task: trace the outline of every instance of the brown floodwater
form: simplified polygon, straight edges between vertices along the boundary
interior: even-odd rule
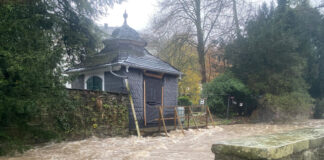
[[[211,148],[212,144],[222,140],[241,138],[247,136],[262,135],[281,132],[296,129],[308,127],[317,127],[324,126],[324,120],[311,120],[304,122],[297,122],[289,124],[246,124],[222,125],[215,127],[210,126],[209,129],[195,129],[185,130],[185,135],[182,134],[180,130],[170,132],[169,137],[162,136],[138,138],[136,136],[132,136],[124,138],[120,137],[106,138],[98,138],[94,137],[83,140],[70,142],[52,143],[42,147],[37,147],[28,151],[23,154],[12,157],[1,157],[0,160],[6,159],[13,160],[48,160],[53,159],[76,160],[98,159],[99,160],[170,160],[174,159],[205,160],[213,160],[214,157]]]

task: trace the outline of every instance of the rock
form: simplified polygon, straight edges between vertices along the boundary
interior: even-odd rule
[[[324,142],[324,127],[320,128],[313,128],[301,129],[284,133],[275,134],[263,136],[250,137],[242,139],[223,141],[213,145],[212,147],[212,151],[215,155],[215,159],[230,160],[251,160],[255,159],[278,160],[316,160],[322,157]]]

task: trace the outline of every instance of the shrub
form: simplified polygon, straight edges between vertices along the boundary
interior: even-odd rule
[[[254,113],[252,119],[259,121],[267,122],[272,121],[279,122],[283,122],[295,120],[301,120],[309,118],[311,114],[311,110],[313,106],[314,101],[307,92],[290,92],[292,93],[287,93],[279,95],[266,94],[263,97],[259,99],[259,105],[258,109],[255,114]]]
[[[189,98],[190,97],[183,96],[181,97],[179,97],[178,100],[178,105],[181,106],[188,106],[192,105],[192,103]]]
[[[317,100],[314,111],[314,118],[318,118],[317,119],[323,118],[324,108],[324,99],[320,99],[322,100]]]
[[[217,77],[212,81],[208,83],[203,86],[203,96],[207,98],[207,105],[209,106],[212,113],[217,115],[223,118],[226,114],[227,105],[229,96],[231,96],[235,97],[235,101],[241,103],[242,103],[246,106],[248,105],[246,114],[250,114],[252,109],[253,111],[254,102],[252,98],[250,90],[239,80],[233,76],[231,72],[227,72]],[[230,114],[234,114],[236,110],[235,108],[231,107]]]

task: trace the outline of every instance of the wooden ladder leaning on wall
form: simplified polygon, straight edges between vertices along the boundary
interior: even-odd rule
[[[181,118],[187,118],[188,124],[187,122],[187,127],[189,130],[190,126],[190,117],[192,118],[196,129],[198,129],[198,126],[196,122],[196,117],[200,117],[198,116],[193,115],[193,113],[191,109],[191,106],[160,106],[158,107],[157,107],[159,111],[159,118],[157,119],[155,119],[159,121],[159,133],[160,131],[161,123],[162,121],[163,128],[166,136],[168,136],[167,131],[165,120],[174,120],[174,129],[178,128],[177,127],[177,124],[179,125],[183,134],[184,134],[184,131],[182,123],[180,119]],[[206,129],[208,126],[208,120],[209,118],[215,128],[215,126],[216,126],[208,106],[204,106],[206,110],[204,115],[201,115],[206,117]],[[164,114],[164,108],[173,108],[174,110],[174,117],[164,118],[163,112]],[[181,107],[188,108],[188,110],[187,115],[183,116],[179,116],[177,109],[177,107]],[[178,120],[178,123],[177,122]]]

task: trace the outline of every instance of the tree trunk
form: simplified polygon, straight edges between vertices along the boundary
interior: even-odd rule
[[[212,69],[211,60],[211,56],[209,53],[208,58],[208,68],[209,66],[208,70],[209,68],[208,78],[208,82],[212,81],[211,80]]]
[[[206,83],[206,74],[205,57],[205,48],[204,37],[204,33],[201,26],[201,19],[200,4],[200,0],[195,0],[196,9],[195,10],[196,18],[197,18],[195,23],[197,31],[197,38],[198,44],[197,49],[199,60],[199,62],[201,70],[201,84]]]
[[[233,13],[235,26],[235,30],[236,32],[237,38],[240,38],[241,34],[240,31],[238,18],[237,13],[236,0],[232,0],[233,2],[232,1],[233,5]]]
[[[206,72],[205,59],[205,54],[198,53],[199,57],[199,62],[201,69],[201,79],[202,77],[201,81],[202,85],[204,83],[206,83],[206,78],[207,80],[206,76]]]

